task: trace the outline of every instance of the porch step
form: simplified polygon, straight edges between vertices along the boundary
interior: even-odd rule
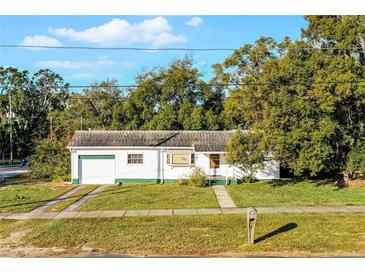
[[[210,185],[223,185],[230,184],[235,182],[235,179],[232,177],[228,177],[217,175],[215,176],[209,176],[208,179]]]

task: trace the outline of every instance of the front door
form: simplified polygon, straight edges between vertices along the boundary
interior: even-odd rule
[[[210,154],[210,168],[211,174],[215,176],[218,175],[219,175],[220,161],[220,155],[218,154]]]

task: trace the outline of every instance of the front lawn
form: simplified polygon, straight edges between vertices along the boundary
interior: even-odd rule
[[[202,188],[191,186],[182,186],[175,184],[155,185],[132,184],[134,185],[111,186],[106,189],[83,205],[79,210],[106,210],[129,209],[160,209],[183,208],[210,208],[219,207],[213,190],[211,187]]]
[[[74,186],[70,185],[66,185],[62,183],[49,183],[39,182],[36,180],[29,179],[27,175],[14,178],[10,178],[2,182],[0,180],[0,212],[27,212],[39,206],[72,189]]]
[[[238,207],[243,207],[254,206],[261,207],[284,206],[304,206],[327,205],[365,205],[365,188],[346,188],[340,189],[334,186],[333,187],[333,182],[319,181],[302,181],[280,181],[258,182],[249,184],[231,185],[225,187]]]
[[[256,244],[252,246],[247,243],[245,215],[170,216],[166,217],[133,217],[89,219],[35,220],[16,226],[20,221],[0,220],[0,237],[2,242],[13,233],[19,235],[19,231],[27,231],[17,245],[17,252],[22,251],[19,247],[24,246],[28,256],[42,255],[59,256],[89,256],[93,254],[97,256],[109,255],[158,256],[278,256],[282,257],[329,256],[365,256],[365,214],[355,213],[350,214],[338,213],[316,214],[306,214],[259,214],[256,230]],[[14,256],[14,252],[5,254],[0,243],[0,256]],[[29,253],[30,248],[34,249],[33,253]],[[47,253],[39,254],[40,250]]]

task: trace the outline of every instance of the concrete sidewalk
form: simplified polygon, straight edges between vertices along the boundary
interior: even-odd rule
[[[51,212],[39,212],[17,213],[0,213],[0,219],[14,219],[18,220],[37,219],[56,219],[87,218],[99,218],[118,217],[167,216],[208,215],[231,214],[245,214],[247,209],[248,208],[205,208],[203,209],[169,209],[125,210],[85,211],[73,211]],[[257,208],[258,213],[268,214],[291,213],[297,213],[301,214],[306,213],[331,213],[335,212],[340,213],[340,212],[355,213],[365,213],[365,206],[336,206],[332,207],[326,206],[317,206],[313,207],[307,206],[309,207],[275,207]]]
[[[217,200],[219,204],[220,208],[236,208],[236,206],[234,202],[230,196],[226,189],[223,185],[217,185],[212,187],[215,193]]]

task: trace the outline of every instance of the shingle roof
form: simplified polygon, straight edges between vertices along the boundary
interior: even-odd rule
[[[141,131],[138,130],[134,131],[76,131],[67,147],[177,147],[194,147],[196,151],[207,152],[214,152],[224,151],[229,140],[234,131],[159,131]]]

